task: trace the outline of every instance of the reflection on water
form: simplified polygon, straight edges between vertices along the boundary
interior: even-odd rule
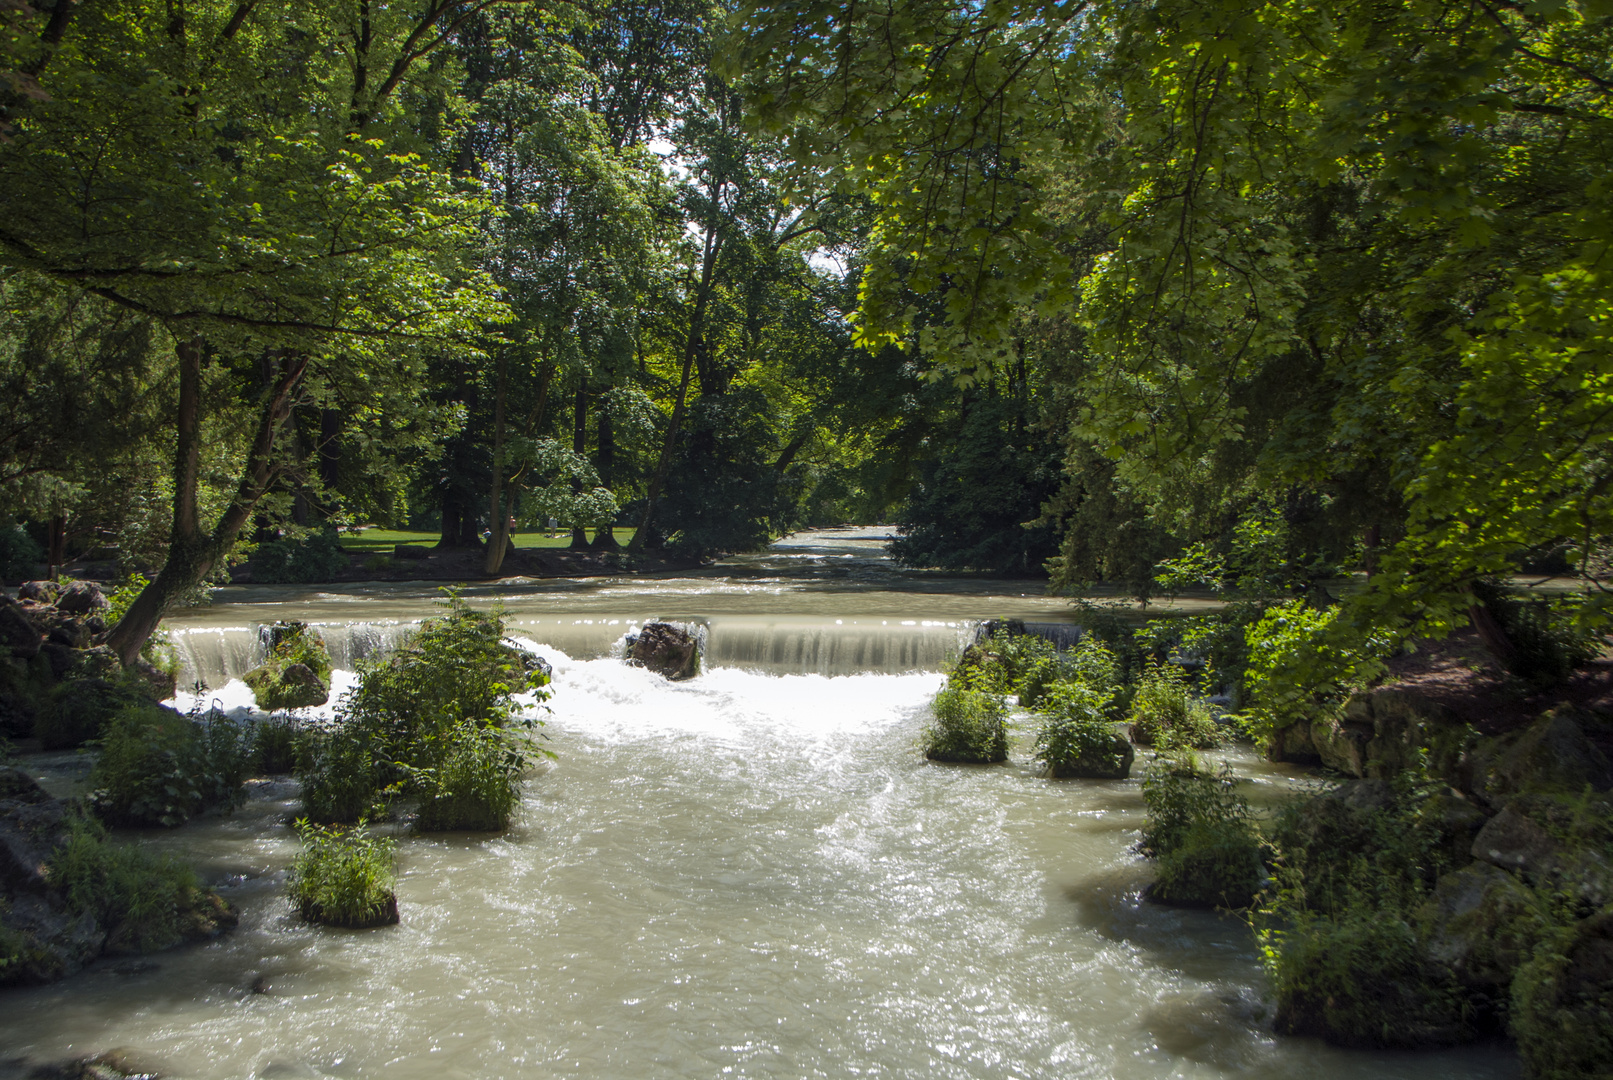
[[[1050,1077],[1514,1077],[1512,1056],[1477,1050],[1419,1055],[1354,1053],[1272,1036],[1248,929],[1216,914],[1159,909],[1139,899],[1149,871],[1130,851],[1142,817],[1136,782],[1049,782],[1031,771],[1024,731],[1007,766],[930,765],[915,750],[937,673],[772,674],[768,658],[714,667],[677,685],[591,650],[570,654],[532,625],[521,629],[557,670],[548,731],[559,759],[530,780],[515,826],[507,835],[410,837],[400,845],[402,925],[369,932],[310,928],[294,918],[283,894],[296,792],[287,782],[262,783],[239,813],[140,839],[196,859],[244,913],[241,929],[213,944],[100,967],[51,988],[0,993],[0,1057],[37,1062],[118,1047],[167,1074],[186,1077]],[[1295,772],[1235,752],[1236,765],[1273,793],[1294,783]],[[784,604],[771,613],[773,643],[826,620]],[[238,626],[300,611],[235,608]],[[228,706],[245,700],[238,681],[215,690]],[[923,621],[922,602],[905,593],[910,617]]]

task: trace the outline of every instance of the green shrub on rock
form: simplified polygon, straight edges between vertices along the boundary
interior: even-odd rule
[[[90,775],[91,804],[103,819],[115,825],[138,826],[153,825],[176,826],[207,809],[221,806],[233,809],[244,798],[242,787],[250,768],[249,734],[239,725],[218,711],[195,719],[164,707],[150,704],[126,708],[112,719],[103,738],[102,750]]]
[[[244,675],[243,679],[252,690],[258,706],[267,710],[297,709],[321,705],[328,701],[332,662],[322,637],[305,623],[294,621],[274,624],[264,628],[269,641],[268,654],[263,664]]]
[[[986,691],[955,685],[950,683],[935,695],[931,707],[933,721],[925,728],[923,739],[925,756],[931,760],[967,763],[992,763],[1007,760],[1006,706],[1000,696]]]
[[[1473,1037],[1471,1010],[1450,973],[1426,959],[1411,927],[1404,921],[1361,904],[1333,917],[1301,915],[1285,929],[1267,929],[1263,934],[1263,955],[1276,998],[1276,1029],[1283,1034],[1317,1036],[1337,1045],[1356,1047],[1426,1047],[1458,1043]]]
[[[291,869],[289,895],[306,921],[348,928],[362,928],[394,924],[400,921],[395,892],[394,841],[372,836],[362,821],[352,828],[323,827],[300,818],[294,825],[303,846]]]
[[[1192,758],[1156,762],[1142,782],[1147,815],[1140,848],[1159,860],[1158,874],[1149,894],[1152,899],[1180,906],[1242,908],[1249,906],[1265,882],[1266,874],[1261,838],[1254,828],[1249,803],[1236,790],[1237,782],[1227,766],[1218,774],[1205,773]]]
[[[260,720],[253,725],[250,738],[251,745],[250,758],[252,770],[261,775],[290,773],[296,768],[304,741],[309,736],[304,725],[290,716],[279,715]]]
[[[1160,855],[1157,876],[1149,894],[1151,898],[1176,906],[1233,909],[1248,909],[1260,892],[1267,878],[1260,837],[1248,823],[1225,821],[1195,823],[1181,835],[1176,845]]]
[[[1037,735],[1035,758],[1056,778],[1126,779],[1135,756],[1130,742],[1103,714],[1104,697],[1078,683],[1055,684],[1049,712]]]
[[[472,610],[454,596],[445,615],[428,620],[391,655],[361,664],[359,685],[342,703],[335,726],[312,738],[300,771],[307,814],[321,821],[354,821],[395,796],[418,796],[424,799],[422,828],[444,820],[508,820],[508,809],[499,810],[518,778],[544,752],[531,736],[543,721],[521,713],[514,696],[533,692],[542,701],[550,675],[542,661],[504,640],[502,615]]]
[[[106,952],[144,952],[165,948],[184,939],[205,938],[236,924],[236,916],[217,895],[199,888],[193,871],[168,857],[153,857],[137,847],[113,842],[96,822],[75,817],[67,842],[55,851],[46,870],[51,886],[65,897],[70,911],[91,916],[108,930]]]
[[[1170,664],[1151,664],[1140,679],[1132,698],[1129,716],[1136,742],[1166,750],[1181,747],[1204,749],[1219,745],[1219,732],[1208,704],[1194,695],[1180,668]]]
[[[125,709],[143,707],[150,703],[149,696],[130,681],[86,678],[63,682],[50,693],[48,704],[37,712],[34,732],[45,750],[72,749],[101,737],[109,721]]]

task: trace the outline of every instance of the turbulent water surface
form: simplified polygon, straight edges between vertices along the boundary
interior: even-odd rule
[[[928,765],[915,749],[939,667],[984,618],[1068,619],[1060,604],[1011,583],[898,574],[878,557],[877,537],[810,536],[698,577],[475,589],[471,602],[502,599],[516,634],[556,667],[547,731],[558,759],[530,778],[515,827],[505,835],[406,837],[399,842],[401,926],[357,932],[305,926],[283,898],[296,793],[288,782],[258,781],[244,810],[138,840],[192,858],[243,912],[242,927],[214,944],[101,965],[50,988],[0,993],[1,1070],[119,1047],[146,1066],[175,1077],[1221,1077],[1515,1077],[1515,1058],[1494,1048],[1427,1054],[1369,1054],[1273,1036],[1250,932],[1233,918],[1153,907],[1138,898],[1149,870],[1130,850],[1142,818],[1137,782],[1049,782],[1030,770],[1024,737],[1005,767]],[[173,625],[189,668],[226,707],[250,701],[236,676],[254,659],[256,624],[292,615],[320,623],[344,666],[431,611],[431,589],[297,595],[245,590]],[[703,625],[711,659],[700,678],[674,685],[609,655],[625,629],[656,616]],[[1299,777],[1243,754],[1234,760],[1270,799]]]

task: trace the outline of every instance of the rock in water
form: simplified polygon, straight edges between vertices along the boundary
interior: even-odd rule
[[[328,687],[309,666],[301,663],[284,664],[272,661],[247,673],[242,678],[252,690],[259,706],[269,710],[304,708],[322,705],[329,699]]]
[[[627,655],[630,662],[645,667],[673,681],[694,677],[699,671],[698,641],[687,630],[667,623],[653,622],[645,625],[640,632],[629,640]]]

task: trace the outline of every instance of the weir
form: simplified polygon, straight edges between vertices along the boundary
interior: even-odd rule
[[[618,654],[621,638],[651,620],[701,625],[705,629],[704,667],[731,667],[773,674],[809,674],[836,676],[867,672],[890,674],[940,670],[977,637],[979,623],[971,620],[829,619],[806,616],[706,616],[672,613],[639,616],[600,614],[582,618],[555,616],[511,616],[507,621],[509,635],[533,644],[550,646],[573,658],[592,659]],[[189,688],[198,680],[215,689],[259,665],[265,654],[259,625],[180,628],[169,634],[181,663],[180,686]],[[359,659],[395,647],[401,638],[419,625],[418,621],[311,623],[324,639],[337,669],[352,670]]]

